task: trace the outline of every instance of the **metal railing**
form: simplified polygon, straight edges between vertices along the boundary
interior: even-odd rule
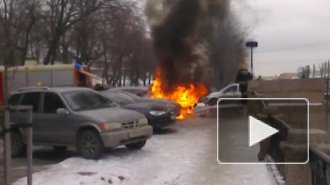
[[[286,141],[287,139],[289,129],[291,129],[291,126],[290,126],[278,116],[270,116],[269,121],[270,119],[270,125],[274,128],[278,130],[279,130],[279,132],[271,137],[271,145],[269,153],[270,155],[276,163],[281,163],[285,162],[283,154],[281,149],[280,148],[280,144],[282,141]],[[284,176],[284,164],[278,164],[276,165],[283,178]]]
[[[6,185],[10,185],[12,184],[11,177],[11,172],[12,174],[11,167],[11,132],[13,128],[13,127],[21,129],[26,131],[27,133],[27,183],[28,185],[32,185],[33,162],[32,148],[33,146],[32,142],[33,138],[32,127],[33,111],[33,107],[31,106],[10,106],[8,107],[0,107],[1,114],[0,131],[0,135],[4,140],[4,173],[5,171],[4,177],[4,181]],[[19,123],[11,124],[10,119],[10,112],[12,111],[26,111],[26,122],[24,123]]]
[[[287,140],[288,132],[288,131],[293,128],[289,125],[277,115],[270,115],[269,118],[270,126],[280,131],[278,133],[272,136],[271,137],[271,142],[268,154],[269,154],[274,162],[279,163],[284,163],[285,161],[282,151],[280,148],[280,143]],[[260,100],[260,106],[261,110],[260,110],[262,113],[262,109],[268,107],[269,102],[262,100]],[[276,164],[278,170],[284,178],[284,164]],[[256,92],[252,92],[252,95],[256,97],[262,97],[262,94],[260,94]]]
[[[310,161],[312,176],[312,185],[328,185],[329,183],[328,179],[330,178],[330,171],[328,170],[330,166],[330,156],[326,154],[320,150],[313,146],[310,146],[310,150],[309,148],[310,154]]]

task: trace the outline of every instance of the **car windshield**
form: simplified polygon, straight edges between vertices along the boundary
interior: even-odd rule
[[[137,102],[132,98],[125,94],[121,93],[105,93],[107,94],[103,94],[106,96],[117,103],[117,104],[121,105],[125,105],[135,103]]]
[[[113,105],[111,101],[104,97],[92,91],[73,91],[69,92],[66,92],[62,93],[62,95],[70,107],[73,111],[82,111],[89,110],[106,108],[113,107]]]

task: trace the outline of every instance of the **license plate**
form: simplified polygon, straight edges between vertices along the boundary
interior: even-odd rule
[[[130,138],[138,137],[144,135],[144,132],[140,130],[133,130],[135,131],[130,131],[129,134]]]
[[[176,118],[173,114],[171,117],[172,121],[173,120]]]

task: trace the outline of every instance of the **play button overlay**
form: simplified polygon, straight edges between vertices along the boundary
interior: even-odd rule
[[[214,112],[217,117],[217,162],[220,164],[306,164],[309,158],[309,122],[310,114],[315,117],[320,115],[320,111],[323,105],[322,103],[318,104],[314,103],[309,104],[309,101],[303,98],[221,98],[218,103],[217,108]]]
[[[249,116],[249,145],[250,147],[264,140],[265,139],[270,137],[275,134],[279,132],[278,130],[257,119],[252,116]]]

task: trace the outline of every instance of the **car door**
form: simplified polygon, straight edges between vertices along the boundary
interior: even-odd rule
[[[24,93],[20,105],[28,105],[33,106],[33,142],[36,143],[42,143],[43,139],[42,135],[44,134],[40,128],[40,118],[41,114],[40,110],[41,104],[41,97],[42,93],[40,92],[26,92],[28,93]],[[19,111],[17,112],[16,113],[17,117],[15,119],[16,122],[19,123],[26,123],[26,112],[24,111]]]
[[[74,130],[70,125],[71,116],[64,114],[58,114],[57,111],[58,109],[62,108],[67,110],[67,108],[63,102],[62,98],[56,93],[54,92],[45,92],[43,95],[42,107],[41,112],[42,110],[41,122],[40,127],[43,132],[42,136],[44,140],[44,142],[48,144],[52,144],[53,146],[70,144],[70,135],[75,134]]]

